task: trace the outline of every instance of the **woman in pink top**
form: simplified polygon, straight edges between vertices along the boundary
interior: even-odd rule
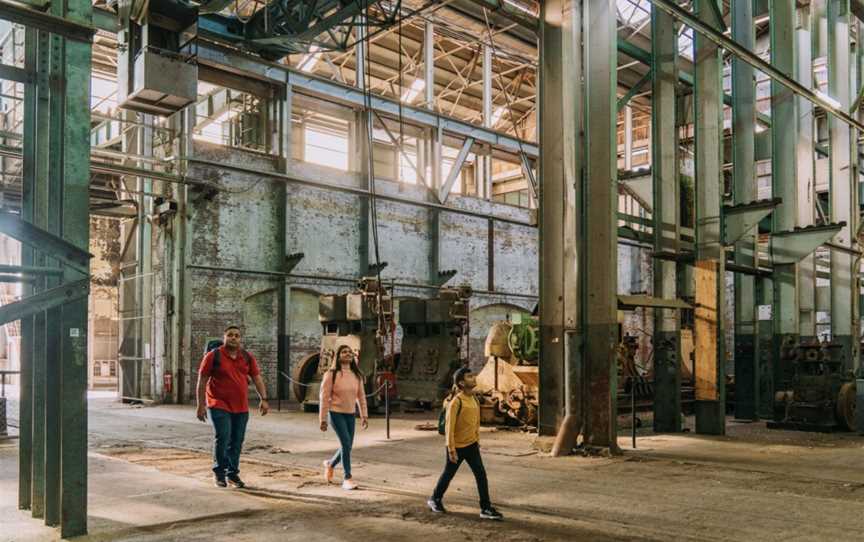
[[[362,375],[356,362],[352,349],[344,344],[337,349],[335,365],[325,373],[320,390],[319,405],[319,418],[321,432],[326,431],[328,426],[328,412],[330,422],[340,442],[340,448],[330,460],[324,461],[324,476],[328,483],[332,482],[335,467],[341,462],[344,472],[343,489],[350,490],[357,489],[357,484],[352,480],[350,456],[355,430],[355,409],[359,405],[362,429],[366,429],[368,425],[367,405]]]

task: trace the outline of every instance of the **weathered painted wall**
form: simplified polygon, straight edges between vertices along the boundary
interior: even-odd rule
[[[237,323],[244,327],[246,345],[260,360],[271,394],[275,394],[278,310],[275,289],[283,278],[276,275],[250,274],[246,270],[280,272],[284,253],[302,252],[306,255],[287,282],[291,287],[289,317],[290,365],[317,350],[321,330],[317,318],[317,296],[322,293],[344,293],[350,291],[359,275],[359,251],[361,230],[360,195],[274,179],[254,172],[273,172],[274,165],[270,158],[196,143],[197,163],[193,162],[188,176],[210,182],[220,190],[205,197],[206,191],[194,190],[190,193],[189,284],[191,291],[189,355],[198,360],[208,339],[220,336],[226,324]],[[489,220],[442,211],[441,218],[441,269],[459,269],[451,284],[469,283],[477,292],[470,305],[480,324],[472,324],[472,365],[480,365],[487,320],[502,319],[516,307],[530,311],[537,293],[537,231],[529,226],[494,221],[494,292],[489,292]],[[432,239],[429,227],[430,209],[404,203],[378,200],[378,225],[381,259],[389,264],[382,277],[397,282],[397,297],[434,297],[435,289],[428,287]],[[341,187],[360,188],[358,175],[296,162],[288,170],[292,176]],[[458,208],[528,222],[528,210],[480,200],[455,197],[450,203]],[[424,187],[378,181],[378,193],[431,202],[433,195]],[[287,222],[284,249],[281,243],[282,212]]]

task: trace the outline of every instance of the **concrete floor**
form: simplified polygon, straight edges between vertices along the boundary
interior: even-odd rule
[[[392,441],[384,440],[384,420],[373,419],[369,430],[358,434],[354,473],[363,490],[350,493],[323,483],[318,470],[322,460],[335,449],[335,435],[319,433],[316,415],[285,411],[251,419],[242,468],[249,490],[220,490],[211,486],[208,453],[211,435],[209,426],[195,420],[193,408],[180,406],[132,407],[97,398],[90,403],[90,540],[132,541],[199,540],[306,541],[416,540],[421,536],[437,541],[489,540],[518,541],[563,540],[862,540],[856,522],[864,503],[864,437],[767,431],[762,424],[730,424],[728,438],[707,438],[689,434],[639,437],[638,450],[629,450],[629,437],[620,440],[624,455],[612,458],[551,458],[535,451],[532,435],[484,428],[481,438],[493,499],[507,518],[501,524],[478,520],[474,482],[467,467],[458,475],[445,501],[452,513],[445,516],[432,515],[423,504],[443,464],[442,436],[414,427],[434,417],[413,415],[392,421]],[[0,441],[0,541],[40,541],[57,539],[57,533],[15,509],[17,494],[16,440]]]

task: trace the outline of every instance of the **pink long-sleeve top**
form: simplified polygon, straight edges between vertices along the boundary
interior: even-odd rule
[[[355,414],[355,405],[359,405],[362,419],[368,417],[367,404],[363,382],[350,370],[343,370],[336,372],[329,369],[324,375],[320,389],[319,404],[319,418],[321,422],[327,421],[327,415],[329,411],[347,414]]]

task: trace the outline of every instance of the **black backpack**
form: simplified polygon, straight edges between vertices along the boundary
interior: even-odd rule
[[[218,369],[221,359],[221,351],[218,349],[224,344],[222,340],[216,339],[208,342],[205,347],[205,355],[210,352],[215,350],[213,359],[212,370]],[[241,349],[241,353],[247,364],[247,367],[251,365],[250,355],[243,349]]]

